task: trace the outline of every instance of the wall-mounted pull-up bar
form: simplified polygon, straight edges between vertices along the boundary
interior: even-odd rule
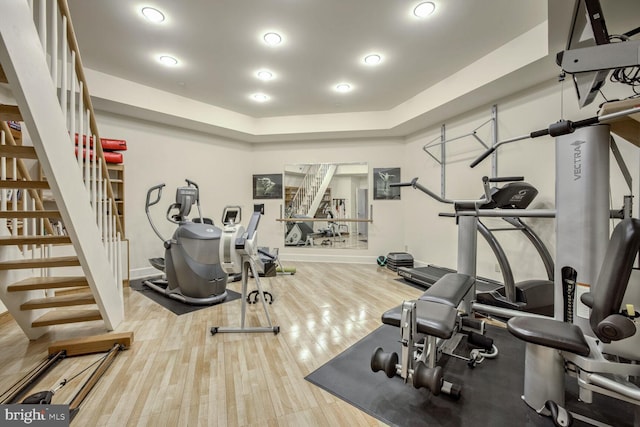
[[[456,141],[468,138],[472,138],[480,144],[487,151],[497,143],[497,105],[492,105],[491,118],[481,124],[468,133],[447,139],[446,136],[446,125],[442,124],[440,136],[435,138],[423,146],[423,150],[441,166],[441,197],[445,198],[446,192],[446,166],[447,162],[446,151],[446,144]],[[478,131],[487,125],[491,125],[491,142],[485,143],[478,135]],[[491,172],[491,177],[496,177],[498,173],[497,155],[494,151],[492,159]],[[439,157],[431,151],[439,147]]]

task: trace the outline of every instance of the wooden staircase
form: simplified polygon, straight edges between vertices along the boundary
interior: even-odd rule
[[[74,139],[100,141],[97,125],[66,0],[51,2],[17,2],[0,15],[0,84],[8,88],[11,94],[0,105],[0,299],[29,339],[36,339],[47,331],[49,326],[78,322],[101,321],[107,330],[113,330],[124,318],[124,306],[122,292],[123,229],[100,144],[94,144],[92,156],[88,150],[74,150]],[[8,121],[17,122],[28,130],[29,140],[23,142],[19,131],[10,127]]]
[[[35,311],[31,324],[33,328],[63,324],[102,320],[100,312],[96,305],[95,299],[84,276],[37,276],[26,278],[7,286],[7,293],[26,293],[32,296],[20,299],[25,301],[19,305],[20,311]],[[54,269],[60,267],[77,267],[81,265],[77,256],[53,256],[41,258],[27,258],[0,261],[0,271],[22,270]],[[50,234],[40,235],[18,235],[0,236],[0,247],[9,246],[36,248],[53,246],[72,245],[71,236]],[[9,159],[16,159],[19,163],[18,171],[26,171],[24,160],[38,160],[34,147],[18,145],[12,135],[5,134],[5,140],[9,140],[9,144],[0,145],[0,156]],[[46,210],[8,210],[0,211],[0,220],[12,221],[16,219],[40,219],[44,221],[61,218],[59,210]],[[0,189],[42,190],[50,188],[46,180],[14,180],[0,179]],[[8,131],[8,124],[4,123],[0,126],[3,132]],[[75,306],[94,306],[80,309],[67,309]],[[18,173],[19,178],[25,178],[22,173]],[[42,295],[33,297],[34,292]],[[35,196],[39,198],[39,193],[33,192]],[[59,295],[55,290],[65,292]],[[43,206],[41,199],[38,205]]]

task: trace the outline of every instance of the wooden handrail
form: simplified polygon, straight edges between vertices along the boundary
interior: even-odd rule
[[[0,128],[5,134],[5,140],[9,145],[18,146],[6,121],[0,121]],[[16,159],[18,174],[23,178],[28,181],[32,180],[28,170],[22,159]],[[43,210],[45,209],[38,191],[34,189],[29,189],[28,191],[32,199],[35,201],[37,210]],[[54,235],[53,227],[49,221],[44,221],[44,225],[46,230],[50,235]]]
[[[113,214],[116,219],[116,227],[124,239],[124,233],[119,212],[115,200],[114,192],[111,183],[106,162],[100,141],[100,137],[95,117],[95,113],[89,92],[80,54],[79,48],[73,27],[69,8],[66,0],[58,0],[58,4],[61,15],[67,18],[67,37],[70,49],[76,53],[76,62],[75,67],[78,80],[82,82],[84,87],[83,98],[84,105],[90,110],[90,126],[92,135],[95,135],[94,148],[95,155],[100,158],[102,166],[102,178],[107,181],[107,194],[110,200]]]

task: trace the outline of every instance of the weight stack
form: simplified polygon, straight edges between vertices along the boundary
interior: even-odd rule
[[[397,273],[398,267],[403,267],[414,268],[414,261],[413,257],[409,253],[403,252],[392,252],[387,255],[387,262],[386,264],[387,268]]]

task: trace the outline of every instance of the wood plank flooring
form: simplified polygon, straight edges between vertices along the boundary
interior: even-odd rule
[[[263,279],[264,289],[274,293],[275,301],[269,307],[272,320],[282,328],[280,334],[219,334],[211,337],[209,330],[211,326],[239,326],[241,303],[236,301],[177,316],[139,293],[125,287],[125,320],[116,331],[134,331],[134,345],[119,356],[86,400],[72,425],[85,426],[375,426],[384,424],[306,381],[304,377],[378,327],[381,313],[407,299],[413,299],[423,292],[396,281],[398,275],[375,265],[308,263],[284,263],[298,268],[296,274]],[[0,324],[0,393],[6,389],[46,356],[48,344],[57,340],[104,333],[100,322],[90,322],[85,326],[59,326],[37,341],[29,342],[12,320]],[[100,354],[70,358],[61,362],[33,391],[49,390],[64,378],[68,378],[96,360]],[[68,403],[89,373],[71,382],[55,394],[53,403]],[[261,305],[249,305],[246,324],[258,326],[266,324]],[[234,282],[229,288],[240,292],[240,282]]]

